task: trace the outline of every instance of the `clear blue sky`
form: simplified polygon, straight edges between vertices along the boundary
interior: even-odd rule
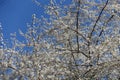
[[[35,14],[38,16],[36,17],[41,17],[39,16],[43,15],[43,10],[38,6],[31,0],[0,0],[0,21],[2,25],[3,29],[4,37],[6,38],[10,38],[10,33],[12,33],[17,32],[18,35],[18,30],[18,29],[22,29],[24,32],[26,29],[26,23],[30,23],[32,14],[36,13]]]
[[[30,23],[32,19],[32,14],[36,14],[36,15],[39,19],[41,15],[44,15],[45,17],[44,10],[42,7],[40,7],[33,2],[33,0],[0,0],[0,23],[1,23],[3,28],[4,38],[9,40],[10,36],[10,33],[12,33],[16,32],[18,36],[16,37],[20,39],[20,36],[18,35],[19,33],[18,34],[18,29],[21,29],[24,33],[27,29],[26,28],[26,23]],[[42,5],[48,4],[49,0],[38,0],[36,1],[40,1]],[[66,0],[64,4],[70,4],[68,3],[72,1],[70,0]]]

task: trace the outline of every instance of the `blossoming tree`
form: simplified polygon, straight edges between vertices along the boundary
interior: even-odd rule
[[[35,4],[36,3],[45,9],[45,12],[48,17],[45,17],[37,18],[35,14],[32,17],[32,23],[27,25],[28,29],[29,30],[25,33],[20,30],[19,29],[20,35],[24,37],[24,41],[23,42],[19,41],[15,38],[15,34],[12,35],[12,47],[3,49],[3,54],[1,58],[0,67],[2,67],[1,74],[1,79],[24,80],[98,80],[103,80],[108,79],[106,80],[114,79],[119,80],[120,78],[120,39],[119,6],[120,1],[118,0],[62,0],[61,1],[55,0],[49,0],[49,4],[43,5],[39,2],[35,0]]]

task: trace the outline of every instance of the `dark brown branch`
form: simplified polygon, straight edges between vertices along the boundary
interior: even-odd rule
[[[97,24],[100,19],[101,16],[108,3],[109,0],[107,0],[106,3],[102,9],[96,21],[90,34],[89,38],[91,38],[93,33],[95,30]]]
[[[108,22],[112,19],[114,15],[110,15],[112,16],[107,20],[106,24],[108,24]],[[100,31],[99,38],[101,36],[104,31],[102,27],[101,33]]]
[[[103,24],[105,25],[106,24],[107,25],[110,20],[114,17],[114,15],[110,15],[112,16]],[[102,30],[101,30],[99,35],[97,36],[99,37],[103,34],[104,30],[102,27]],[[96,43],[97,44],[99,40],[97,40]]]
[[[79,54],[79,36],[77,35],[79,31],[79,14],[80,4],[80,0],[79,0],[77,8],[76,19],[76,33],[77,45],[77,50]]]
[[[79,69],[77,64],[75,58],[74,54],[73,54],[71,50],[71,54],[72,57],[74,61],[74,63],[79,74]],[[68,43],[69,41],[70,51],[71,49],[72,50],[72,46],[69,38]],[[78,77],[79,76],[75,76],[77,80]]]

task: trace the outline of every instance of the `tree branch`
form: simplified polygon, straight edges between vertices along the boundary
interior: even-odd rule
[[[79,14],[80,4],[80,0],[79,0],[77,8],[76,19],[76,34],[77,46],[77,50],[79,54],[79,36],[77,35],[79,31]]]
[[[97,24],[100,19],[100,18],[102,14],[102,13],[106,7],[108,3],[109,0],[107,0],[106,3],[102,9],[96,21],[90,34],[89,38],[91,38],[93,33],[95,30]]]
[[[107,23],[103,23],[107,25],[110,20],[114,17],[114,15],[110,15],[112,16],[105,22]],[[97,36],[99,37],[103,34],[104,30],[102,26],[102,30],[101,30],[99,35]],[[99,40],[97,40],[96,42],[96,46],[97,44]]]

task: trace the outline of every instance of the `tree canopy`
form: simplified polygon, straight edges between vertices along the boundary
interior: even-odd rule
[[[9,47],[10,43],[9,45],[2,37],[4,34],[0,33],[0,46],[0,79],[7,80],[109,80],[113,79],[118,80],[120,79],[120,33],[119,10],[120,0],[59,0],[61,1],[55,0],[49,0],[49,3],[45,5],[42,4],[36,0],[35,3],[39,6],[44,8],[46,16],[41,16],[41,18],[37,18],[37,15],[33,14],[31,23],[27,25],[27,32],[22,32],[22,30],[19,30],[20,35],[24,37],[24,40],[22,41],[17,40],[16,37],[17,35],[15,33],[11,35],[12,43],[12,47]],[[0,30],[2,30],[1,28],[0,26]]]

